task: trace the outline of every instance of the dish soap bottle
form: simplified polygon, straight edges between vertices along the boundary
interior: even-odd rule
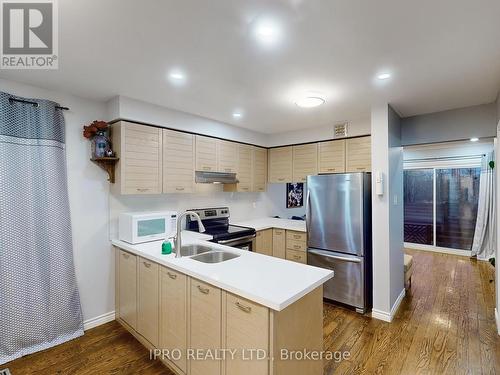
[[[173,247],[173,243],[171,238],[167,238],[162,244],[162,255],[167,255],[172,253]]]

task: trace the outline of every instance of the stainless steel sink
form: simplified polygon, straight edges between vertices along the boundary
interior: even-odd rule
[[[191,259],[201,262],[208,263],[218,263],[222,262],[239,257],[240,255],[228,252],[220,251],[212,251],[206,253],[194,256]]]
[[[213,249],[209,247],[203,245],[199,245],[193,244],[194,245],[190,245],[182,246],[180,252],[182,257],[189,256],[191,256],[206,253],[212,251]]]

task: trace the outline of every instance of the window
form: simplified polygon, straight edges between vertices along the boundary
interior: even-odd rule
[[[480,173],[480,168],[476,167],[468,168],[436,168],[408,169],[404,171],[404,232],[405,242],[463,250],[471,250],[476,223],[478,204]]]

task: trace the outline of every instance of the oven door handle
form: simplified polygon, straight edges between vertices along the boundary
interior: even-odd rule
[[[250,235],[243,237],[236,238],[228,240],[217,241],[218,244],[226,244],[234,242],[239,242],[243,241],[250,240],[256,237],[256,234],[252,234],[254,235]]]

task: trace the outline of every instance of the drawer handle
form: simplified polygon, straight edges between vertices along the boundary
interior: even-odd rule
[[[143,265],[144,263],[145,267],[150,268],[151,267],[151,263],[145,262],[144,260]]]
[[[296,260],[300,260],[301,258],[301,256],[295,255],[293,255],[293,258]]]
[[[141,192],[145,192],[149,190],[149,188],[137,188],[137,191]]]
[[[126,253],[122,253],[122,255],[125,259],[129,259],[130,255]]]
[[[169,272],[167,272],[167,274],[171,279],[175,280],[177,277],[177,275]]]
[[[301,235],[293,235],[294,239],[301,239]]]
[[[199,291],[203,294],[208,295],[210,290],[208,288],[204,288],[200,285],[197,286],[197,287]]]
[[[178,191],[182,191],[186,189],[183,187],[176,187],[177,192]]]
[[[235,303],[235,304],[238,308],[246,313],[251,313],[252,308],[249,306],[244,305],[242,304],[238,301],[236,302]]]
[[[299,245],[294,245],[294,247],[293,245],[294,249],[301,249],[301,246]]]

